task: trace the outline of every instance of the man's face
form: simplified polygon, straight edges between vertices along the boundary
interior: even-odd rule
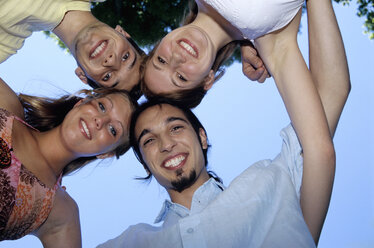
[[[139,81],[140,76],[139,72],[139,68],[141,61],[140,55],[128,40],[129,36],[119,25],[114,29],[105,24],[101,23],[86,28],[79,33],[76,38],[73,53],[80,67],[75,71],[82,81],[88,81],[81,78],[88,77],[99,84],[102,87],[114,87],[120,89],[131,90]]]
[[[208,180],[209,176],[205,167],[205,162],[202,148],[207,149],[207,140],[204,130],[200,129],[199,133],[202,143],[200,144],[198,137],[192,126],[182,111],[168,104],[162,104],[161,106],[157,105],[146,109],[139,117],[136,123],[135,130],[135,136],[138,142],[141,154],[149,170],[160,184],[169,192],[171,190],[180,192],[194,185],[198,187]]]

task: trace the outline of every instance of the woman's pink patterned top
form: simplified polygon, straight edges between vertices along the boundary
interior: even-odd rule
[[[11,137],[14,118],[29,126],[27,123],[5,110],[0,108],[0,240],[11,240],[18,239],[30,233],[38,228],[47,218],[51,210],[56,189],[59,185],[58,180],[52,190],[44,184],[31,172],[25,168],[15,156],[12,147],[12,141]]]

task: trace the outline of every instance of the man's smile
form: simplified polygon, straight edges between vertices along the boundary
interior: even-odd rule
[[[186,159],[188,156],[188,154],[186,153],[182,153],[180,154],[179,154],[170,158],[167,158],[162,164],[163,167],[170,170],[174,170],[181,167],[185,164],[186,160]]]

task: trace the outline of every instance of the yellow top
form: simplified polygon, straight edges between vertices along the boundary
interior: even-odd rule
[[[17,52],[24,44],[24,40],[28,37],[35,31],[52,31],[62,20],[66,12],[73,10],[86,11],[90,11],[90,0],[0,0],[0,64],[9,57]]]

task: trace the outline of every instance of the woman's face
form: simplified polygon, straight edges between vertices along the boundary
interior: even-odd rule
[[[128,132],[129,122],[132,111],[129,100],[121,94],[110,94],[102,98],[85,99],[77,103],[71,111],[66,116],[61,127],[61,134],[63,142],[66,148],[77,157],[82,157],[93,156],[106,153],[112,151],[120,145],[128,142]]]
[[[147,63],[145,71],[145,82],[150,91],[155,94],[170,93],[186,89],[191,89],[199,86],[203,82],[207,91],[211,86],[214,80],[214,74],[211,68],[216,56],[216,52],[206,32],[200,28],[190,24],[174,30],[164,37],[155,50],[154,54]]]

